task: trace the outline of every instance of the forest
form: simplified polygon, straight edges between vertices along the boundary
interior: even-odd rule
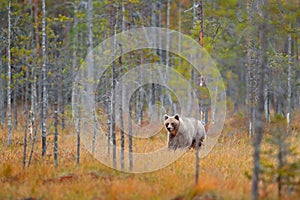
[[[0,188],[0,199],[172,199],[176,200],[187,199],[297,199],[300,195],[300,119],[300,1],[296,0],[129,0],[56,0],[0,0]],[[196,145],[192,148],[169,150],[168,145],[170,139],[164,126],[165,114],[197,118],[205,128],[206,136],[200,148]]]

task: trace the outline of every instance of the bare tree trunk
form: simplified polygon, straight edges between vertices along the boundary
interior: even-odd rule
[[[287,106],[287,117],[286,115],[287,121],[287,126],[289,129],[290,124],[291,112],[291,100],[292,88],[291,83],[292,59],[292,37],[291,32],[292,28],[292,24],[290,22],[289,26],[290,28],[289,32],[290,31],[288,35],[288,84],[288,89]]]
[[[32,144],[30,152],[28,161],[28,165],[27,166],[29,167],[31,163],[32,158],[34,150],[35,140],[36,142],[37,127],[37,122],[34,129],[35,131],[34,132]]]
[[[124,87],[123,87],[121,79],[120,78],[119,84],[120,84],[122,88],[121,93],[120,97],[123,99],[119,100],[119,107],[120,123],[121,140],[121,169],[123,170],[125,166],[124,161],[124,155],[125,139],[124,125],[123,118],[123,108],[122,110],[124,95],[123,96],[123,91]],[[120,73],[122,77],[122,56],[120,56],[119,60],[120,64]],[[122,49],[121,51],[121,55],[122,55]],[[122,6],[124,6],[123,4]],[[124,11],[123,13],[125,13]]]
[[[23,141],[24,143],[23,148],[24,146],[23,151],[23,163],[22,161],[23,165],[23,170],[26,166],[26,162],[27,152],[27,131],[28,125],[27,121],[30,121],[28,120],[25,121],[24,136]]]
[[[87,11],[87,17],[88,35],[88,53],[91,53],[93,50],[93,0],[88,0]],[[88,63],[89,65],[88,76],[91,80],[95,80],[93,79],[95,75],[94,72],[94,58],[92,54],[89,58]],[[97,133],[97,129],[96,124],[97,124],[95,110],[93,110],[94,128],[94,130],[92,142],[92,153],[94,153],[95,145],[95,141]],[[95,96],[93,93],[93,91],[88,91],[89,94],[93,94],[93,97],[91,98],[95,98]],[[92,84],[94,84],[93,82]]]
[[[132,119],[131,117],[132,111],[130,108],[128,118],[129,126],[128,124],[129,130],[128,129],[129,133],[129,166],[130,172],[133,168],[133,156],[132,149],[133,151],[132,143],[133,145],[132,140]]]
[[[57,167],[58,165],[58,111],[59,113],[58,108],[58,96],[59,95],[55,94],[56,95],[55,99],[54,108],[54,153],[53,151],[54,155],[54,166]]]
[[[249,0],[247,7],[248,15],[248,31],[247,42],[248,48],[247,53],[248,65],[247,84],[246,82],[247,90],[247,94],[248,114],[248,118],[249,128],[248,132],[249,136],[253,136],[254,134],[254,122],[253,118],[254,110],[254,103],[253,98],[254,100],[253,87],[253,81],[252,66],[253,68],[252,57],[253,49],[252,45],[253,41],[252,37],[251,28],[253,19],[253,13],[252,15],[253,9],[253,2]]]
[[[15,80],[14,83],[15,83],[13,93],[13,111],[14,115],[13,113],[14,125],[13,123],[14,130],[17,130],[18,122],[18,110],[17,106],[18,94],[18,80]]]
[[[168,70],[169,66],[169,52],[170,38],[168,33],[166,36],[166,75],[165,79],[167,84],[168,80],[168,74],[169,68]],[[170,0],[167,0],[167,17],[166,28],[169,29],[170,27]]]
[[[76,129],[77,140],[75,141],[77,141],[76,146],[76,165],[77,169],[79,167],[80,157],[80,142],[81,138],[80,134],[81,128],[80,130],[81,122],[81,113],[79,105],[77,110],[78,114],[75,124],[76,123],[77,128]]]
[[[30,90],[30,105],[29,114],[28,112],[29,117],[28,124],[26,125],[29,129],[30,139],[33,140],[33,130],[34,122],[35,118],[34,117],[36,105],[36,80],[35,67],[34,62],[31,62],[31,85],[29,90]],[[31,40],[32,38],[31,44],[31,48],[33,52],[32,54],[34,58],[35,54],[36,56],[37,44],[36,46],[37,41],[35,39],[35,28],[34,28],[36,23],[35,22],[35,16],[34,12],[35,6],[33,3],[34,2],[30,0],[29,2],[30,6],[30,20],[32,24],[30,32]]]
[[[132,144],[133,146],[132,135],[132,111],[130,106],[129,105],[128,122],[128,143],[129,159],[129,170],[132,171],[133,167],[133,148]],[[129,22],[127,29],[128,30],[132,29],[131,28],[130,24]],[[131,57],[129,57],[129,64],[131,64],[132,60],[131,61]],[[129,18],[128,21],[131,22],[132,20],[129,14]],[[131,7],[129,7],[128,11],[130,14],[131,10]],[[129,39],[131,39],[130,37]],[[124,93],[125,95],[125,92]]]
[[[281,130],[279,128],[278,132],[279,130],[278,135],[279,133],[278,142],[278,152],[277,156],[278,162],[278,168],[277,168],[279,173],[278,174],[277,180],[278,194],[278,198],[281,199],[282,182],[282,173],[281,173],[283,165],[284,165],[283,156],[284,156],[283,150],[284,152],[283,144],[284,146],[283,141],[283,139]]]
[[[78,10],[78,5],[76,4],[76,0],[75,0],[74,13],[74,21],[73,28],[75,32],[74,34],[73,43],[73,72],[77,71],[78,65],[77,45],[78,43],[78,29],[77,31],[78,20],[77,16]],[[80,129],[81,123],[80,106],[78,105],[76,105],[76,113],[77,115],[75,119],[76,135],[76,165],[77,169],[79,167],[80,155]],[[80,100],[80,98],[78,102],[82,102]],[[72,76],[75,77],[75,75]]]
[[[113,165],[115,169],[117,165],[116,160],[116,141],[115,122],[115,97],[116,99],[115,95],[116,75],[116,71],[115,62],[113,62],[112,65],[112,74],[111,81],[112,85],[111,90],[112,91],[111,94],[111,118],[111,137],[113,145]],[[116,8],[117,13],[116,14],[117,17],[116,18],[114,14],[115,12],[115,7],[114,2],[115,1],[111,0],[111,31],[112,29],[114,39],[113,40],[113,61],[115,58],[116,44],[116,40],[115,35],[116,37],[116,31],[117,25],[116,20],[118,17],[118,8]]]
[[[80,150],[81,134],[80,136],[81,132],[81,101],[80,96],[77,102],[79,102],[76,106],[76,110],[75,115],[76,113],[75,121],[76,137],[77,135],[76,142],[76,168],[80,167],[79,166],[80,158]],[[80,90],[77,88],[76,88],[76,90]],[[77,91],[78,94],[79,91]]]
[[[47,105],[48,101],[47,92],[47,85],[46,87],[47,81],[47,68],[46,61],[47,63],[46,48],[46,7],[45,0],[42,0],[42,46],[42,50],[43,54],[42,55],[43,58],[42,73],[42,118],[42,156],[45,156],[46,154],[47,144],[46,136],[47,138],[47,129],[46,125],[47,111]]]
[[[181,3],[179,3],[178,14],[178,32],[181,33],[181,11],[182,13]],[[181,47],[182,49],[181,44],[181,34],[179,34],[178,39],[178,52],[181,53]],[[182,64],[182,61],[181,62]]]
[[[121,55],[119,59],[120,69],[119,82],[122,88],[121,93],[121,100],[119,100],[120,122],[121,140],[121,169],[123,170],[125,167],[125,163],[124,159],[125,159],[124,155],[125,145],[125,135],[124,128],[123,113],[123,109],[122,109],[124,101],[124,89],[125,89],[122,83],[122,79],[120,77],[122,77],[123,70],[121,69],[123,68],[122,57],[123,53],[122,48],[122,44],[120,44],[120,55]],[[123,1],[122,3],[122,32],[126,30],[125,23],[125,6]]]
[[[261,8],[264,0],[258,0],[258,8],[260,15],[264,20],[260,23],[259,28],[259,40],[261,47],[259,54],[260,58],[259,59],[259,69],[257,70],[258,84],[258,101],[256,107],[257,113],[256,118],[255,129],[255,133],[253,137],[253,142],[254,152],[253,157],[254,163],[252,181],[252,185],[251,200],[255,200],[259,198],[259,190],[258,186],[259,182],[260,160],[260,148],[263,135],[263,123],[264,101],[264,77],[265,67],[267,64],[267,54],[266,56],[267,46],[266,44],[267,40],[267,26],[266,22],[267,16],[265,11]]]
[[[61,127],[63,131],[65,127],[65,114],[64,116],[65,110],[65,83],[65,76],[62,72],[62,68],[60,65],[59,70],[60,71],[59,73],[61,77],[59,83],[59,85],[57,87],[59,88],[58,103],[59,107],[58,105],[57,111],[61,113],[60,117],[61,121]]]
[[[2,74],[4,74],[4,69],[2,59],[0,56],[0,126],[2,129],[5,122],[5,102],[4,85],[4,80],[2,78]]]
[[[12,131],[11,111],[11,50],[10,52],[11,44],[11,0],[9,0],[8,5],[8,45],[7,50],[8,58],[7,63],[8,67],[7,76],[7,116],[8,134],[8,146],[10,146],[11,145]]]
[[[162,27],[162,4],[163,3],[159,2],[158,7],[159,12],[158,19],[158,27]],[[162,37],[160,33],[158,37],[159,41],[159,51],[160,63],[162,63],[162,57],[163,59],[162,55],[163,51],[162,50]]]

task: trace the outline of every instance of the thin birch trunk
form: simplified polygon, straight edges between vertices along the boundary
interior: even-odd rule
[[[74,21],[73,28],[75,32],[74,34],[73,43],[73,72],[77,71],[78,67],[78,54],[77,50],[78,38],[78,29],[77,31],[78,20],[77,16],[78,10],[78,4],[77,6],[75,3],[74,10]],[[75,119],[76,135],[76,158],[75,156],[76,162],[76,168],[80,167],[79,166],[80,158],[80,131],[81,121],[80,116],[81,118],[80,111],[81,113],[79,105],[76,105],[76,115],[77,115]],[[73,74],[73,77],[75,77],[75,74]],[[82,102],[80,100],[80,98],[78,102]],[[76,4],[76,0],[75,1]]]
[[[111,117],[111,137],[113,145],[113,166],[115,169],[117,165],[116,160],[116,141],[115,122],[115,97],[116,99],[115,95],[116,75],[116,69],[115,62],[113,62],[112,65],[112,70],[111,85],[112,83],[111,92],[112,90],[111,95]],[[111,17],[112,15],[111,22],[111,26],[113,34],[113,45],[112,43],[113,51],[113,61],[115,58],[116,44],[116,40],[115,35],[116,37],[116,31],[117,25],[116,21],[118,17],[118,8],[116,8],[117,13],[116,14],[117,17],[115,17],[114,13],[114,2],[115,1],[111,0]]]
[[[292,62],[292,37],[291,33],[292,25],[290,22],[289,26],[290,28],[288,36],[288,84],[287,82],[288,88],[287,105],[287,117],[286,115],[287,121],[287,126],[289,129],[290,124],[291,112],[291,100],[292,88],[291,84]]]
[[[28,168],[30,166],[34,150],[35,142],[36,142],[37,128],[38,123],[37,122],[34,129],[34,133],[32,143],[30,152],[27,166]]]
[[[57,167],[58,165],[58,111],[59,113],[58,108],[58,96],[59,95],[55,94],[56,98],[55,96],[54,111],[54,147],[53,151],[54,155],[54,166]]]
[[[11,0],[9,0],[8,5],[8,43],[7,52],[8,56],[7,63],[8,67],[7,76],[7,116],[8,134],[8,139],[7,137],[8,146],[10,146],[11,145],[12,131],[11,111],[11,50],[10,52],[11,44]]]
[[[168,76],[169,74],[168,75],[169,68],[168,70],[169,66],[169,53],[170,37],[168,33],[166,36],[166,75],[165,80],[167,84],[168,82]],[[166,28],[169,29],[170,27],[170,0],[167,0],[167,17]]]
[[[76,115],[75,119],[75,123],[76,135],[77,136],[76,141],[76,158],[75,156],[76,162],[76,168],[80,167],[79,166],[80,158],[80,154],[81,138],[81,102],[81,98],[80,96],[77,102],[79,103],[76,106],[76,110],[75,115]],[[78,94],[78,92],[79,88],[76,88]]]
[[[196,154],[196,159],[195,174],[195,184],[198,184],[199,180],[199,174],[200,166],[199,161],[200,163],[199,150],[200,143],[200,139],[197,135],[195,143],[196,147],[195,146],[196,150],[195,152]]]
[[[4,104],[5,100],[4,87],[4,80],[2,78],[2,74],[4,73],[4,69],[2,61],[2,58],[0,58],[0,126],[2,129],[5,122],[5,102]]]
[[[81,129],[80,126],[81,128],[81,113],[80,106],[77,106],[77,113],[78,115],[75,123],[76,123],[77,128],[76,129],[76,137],[77,135],[76,144],[76,165],[77,169],[79,167],[80,157],[80,145],[81,137],[80,133]],[[79,101],[80,103],[80,100]]]
[[[123,55],[122,49],[122,45],[120,43],[120,55],[121,55],[119,59],[120,69],[119,85],[120,84],[122,88],[121,93],[121,100],[119,100],[120,122],[121,140],[121,169],[124,170],[125,166],[125,160],[124,162],[125,156],[124,158],[125,142],[125,134],[124,129],[123,112],[123,108],[122,110],[123,104],[126,102],[123,102],[125,98],[124,95],[124,89],[125,89],[122,83],[122,79],[121,79],[123,71],[122,55]],[[125,23],[125,6],[123,1],[122,3],[122,32],[126,30]]]
[[[133,154],[132,152],[133,148],[132,144],[133,146],[132,135],[132,111],[130,108],[128,118],[129,125],[128,123],[129,139],[129,166],[130,172],[133,168]]]
[[[91,53],[93,50],[93,9],[93,0],[88,0],[87,11],[87,17],[88,35],[88,53]],[[88,71],[88,78],[91,80],[89,81],[94,81],[94,75],[95,77],[94,70],[94,59],[93,55],[89,54],[92,55],[89,57],[88,64],[89,64]],[[93,108],[94,130],[92,142],[92,153],[94,153],[95,145],[95,141],[97,133],[97,126],[96,128],[97,123],[95,114],[95,110]],[[92,90],[87,92],[92,95],[94,96],[91,98],[95,98],[94,91]],[[94,84],[94,82],[91,83]]]
[[[250,137],[254,135],[254,122],[253,118],[254,110],[253,108],[254,104],[253,98],[254,100],[253,93],[253,80],[252,69],[253,65],[252,60],[253,53],[252,46],[252,37],[251,28],[253,19],[253,13],[252,15],[253,9],[253,2],[249,0],[247,7],[248,17],[248,29],[247,44],[248,48],[247,51],[248,67],[247,72],[248,70],[247,77],[247,83],[246,81],[247,89],[247,94],[248,114],[248,128],[249,126],[248,132],[250,133],[248,133]]]
[[[30,139],[33,140],[33,130],[34,122],[35,118],[34,117],[36,105],[36,79],[34,62],[32,62],[31,69],[31,86],[30,90],[31,90],[30,100],[31,106],[30,104],[29,116],[29,120],[28,125],[29,129]],[[33,25],[31,27],[31,36],[32,40],[31,44],[31,48],[33,51],[33,56],[37,55],[36,54],[36,44],[34,44],[38,41],[35,41],[35,31],[34,27],[35,21],[35,17],[33,7],[34,9],[34,5],[32,1],[30,1],[30,13],[31,21]]]
[[[132,171],[133,167],[133,149],[132,132],[132,111],[130,106],[129,105],[128,122],[128,143],[129,159],[129,170]],[[129,56],[129,65],[130,65],[132,61],[131,56]],[[128,12],[131,13],[131,9],[133,9],[129,6]],[[130,24],[130,22],[127,29],[129,30],[131,29]],[[129,22],[133,21],[132,20],[129,14]],[[126,91],[124,91],[124,94],[126,94]],[[129,39],[131,39],[130,37]],[[125,101],[125,98],[124,99]]]
[[[181,7],[181,3],[179,3],[178,16],[178,32],[181,33],[181,13],[182,11]],[[181,34],[179,34],[178,39],[178,52],[181,53],[181,47],[182,49],[181,44]],[[181,62],[182,64],[182,59]]]
[[[23,170],[26,166],[26,162],[27,152],[27,132],[28,124],[26,120],[25,124],[24,133],[23,143],[24,142],[23,148],[24,146],[23,151],[23,158],[22,162],[23,166]]]
[[[43,60],[42,69],[42,120],[42,156],[44,156],[46,155],[47,145],[47,139],[46,141],[47,133],[46,121],[47,115],[47,103],[48,99],[47,95],[47,85],[46,87],[47,81],[47,68],[46,61],[47,63],[46,48],[46,7],[45,0],[42,0],[42,56]]]
[[[14,81],[15,85],[14,83],[13,98],[13,117],[14,115],[13,120],[14,118],[13,123],[14,121],[13,126],[14,130],[17,130],[18,122],[18,110],[17,105],[18,107],[17,103],[18,97],[18,80]]]

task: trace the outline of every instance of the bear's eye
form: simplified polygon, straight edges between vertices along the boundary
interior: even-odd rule
[[[166,123],[166,127],[168,127],[169,123]]]
[[[174,127],[174,123],[171,123],[172,127]]]

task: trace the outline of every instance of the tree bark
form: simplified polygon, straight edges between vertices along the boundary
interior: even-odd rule
[[[121,79],[123,71],[122,68],[123,68],[122,57],[123,54],[122,49],[122,44],[120,44],[120,54],[121,56],[119,58],[120,69],[119,82],[122,88],[121,93],[121,100],[119,100],[119,108],[120,122],[121,140],[121,169],[124,170],[125,166],[125,160],[124,162],[125,156],[124,158],[125,144],[125,136],[124,127],[123,112],[123,108],[122,110],[123,104],[126,102],[123,102],[125,98],[124,95],[124,89],[125,89],[122,83],[122,79]],[[122,4],[122,32],[125,31],[126,31],[125,20],[125,6],[123,1]]]
[[[290,30],[289,29],[288,40],[288,77],[287,84],[288,88],[287,105],[287,116],[286,114],[287,121],[287,127],[288,129],[290,125],[291,111],[291,101],[292,87],[291,82],[292,64],[292,37],[291,33],[292,29],[292,25],[290,22],[289,26]]]
[[[13,98],[13,117],[14,115],[13,120],[14,118],[13,123],[14,121],[13,126],[14,130],[17,130],[18,122],[18,110],[17,105],[18,107],[17,103],[18,99],[18,80],[14,80],[13,82],[14,82]]]
[[[268,34],[266,21],[267,17],[266,13],[262,7],[267,1],[262,0],[258,0],[257,3],[259,8],[258,8],[260,15],[262,19],[259,25],[259,42],[261,46],[259,53],[260,58],[259,59],[259,69],[257,70],[258,86],[258,100],[256,106],[256,114],[255,132],[253,138],[253,142],[254,152],[253,157],[254,163],[252,181],[252,185],[251,200],[257,200],[259,197],[259,190],[258,186],[259,182],[260,160],[260,148],[263,135],[263,129],[264,99],[264,77],[265,67],[267,64],[267,57],[266,53],[267,49],[267,34]]]
[[[248,115],[248,126],[249,126],[248,130],[248,134],[250,137],[254,135],[254,122],[253,117],[255,113],[254,112],[254,103],[253,84],[253,75],[252,71],[253,63],[252,56],[253,48],[252,46],[253,42],[252,29],[251,31],[253,20],[253,5],[254,3],[250,0],[248,0],[247,10],[248,18],[248,25],[247,48],[247,62],[248,60],[247,67],[247,72],[248,70],[247,77],[246,81],[247,80],[246,84],[247,90],[247,95]]]
[[[23,158],[22,162],[23,166],[23,170],[26,166],[26,162],[27,152],[27,134],[28,122],[27,124],[28,119],[25,123],[24,134],[23,143],[24,141],[23,150]]]
[[[3,65],[2,58],[0,58],[0,126],[2,129],[5,122],[5,99],[4,86],[5,84],[4,85],[4,80],[2,78],[2,74],[4,74],[4,69]]]
[[[111,120],[110,118],[111,124],[111,136],[113,147],[113,165],[115,169],[117,165],[116,160],[116,141],[115,122],[115,95],[116,75],[116,69],[115,62],[113,62],[112,65],[112,70],[111,85],[112,83],[111,92],[111,109]],[[116,44],[116,40],[115,35],[116,37],[116,31],[117,25],[116,20],[118,17],[118,10],[117,8],[117,13],[113,10],[115,10],[115,5],[113,0],[111,0],[111,29],[113,37],[114,37],[112,46],[113,52],[113,61],[115,58]],[[115,17],[115,14],[116,14],[116,15],[117,17]]]
[[[9,0],[8,5],[8,43],[7,52],[8,56],[7,63],[8,67],[7,76],[7,117],[8,135],[7,141],[9,147],[11,145],[12,131],[11,111],[11,50],[10,52],[11,44],[11,0]]]
[[[54,166],[57,167],[58,165],[58,111],[59,113],[58,108],[58,96],[59,95],[55,94],[56,95],[55,99],[54,108],[54,147],[53,151],[54,155]]]
[[[42,124],[42,156],[44,156],[46,155],[47,143],[46,136],[47,138],[47,129],[46,125],[47,113],[47,105],[48,101],[47,86],[46,87],[47,81],[47,67],[46,44],[46,7],[45,0],[42,0],[42,56],[43,60],[42,69],[42,120],[41,118]]]

